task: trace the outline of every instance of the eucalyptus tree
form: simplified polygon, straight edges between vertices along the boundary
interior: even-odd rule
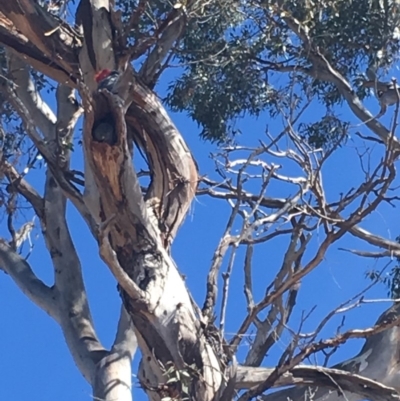
[[[140,384],[150,399],[228,400],[238,396],[244,401],[259,396],[270,398],[304,398],[398,399],[398,306],[388,309],[372,329],[351,330],[324,340],[317,337],[327,321],[344,308],[334,309],[306,341],[296,332],[276,367],[260,367],[269,349],[279,340],[290,319],[302,279],[320,265],[332,244],[349,235],[381,249],[380,253],[358,252],[359,256],[399,257],[400,244],[363,229],[360,224],[384,203],[398,200],[388,195],[396,183],[398,92],[396,82],[386,77],[398,58],[400,8],[395,1],[202,1],[134,1],[82,0],[77,4],[68,1],[0,0],[0,34],[2,70],[2,152],[1,169],[6,188],[2,194],[11,240],[0,241],[0,266],[29,298],[59,324],[78,369],[92,387],[95,399],[131,400],[131,360],[138,345],[142,357],[138,375]],[[213,258],[206,281],[207,295],[201,308],[195,303],[172,257],[171,246],[196,194],[223,199],[231,209],[231,216]],[[117,281],[122,304],[115,343],[108,351],[101,343],[94,328],[80,264],[66,215],[67,201],[76,209],[97,243],[100,256]],[[364,167],[364,156],[360,153],[360,170],[366,174],[356,187],[332,200],[327,194],[322,172],[329,157],[356,135],[356,128],[339,116],[344,107],[371,133],[359,136],[368,146],[379,144],[379,156],[375,164]],[[54,285],[45,285],[18,251],[32,227],[32,222],[15,229],[14,211],[24,201],[36,214],[54,269]],[[221,144],[221,151],[215,157],[217,178],[202,175],[185,141],[166,110],[184,112],[201,126],[201,138]],[[285,239],[286,251],[276,265],[276,276],[260,300],[254,299],[252,277],[254,248],[278,237]],[[230,274],[238,248],[245,250],[244,283],[247,313],[232,339],[224,333]],[[302,360],[322,350],[338,347],[350,338],[368,338],[359,355],[332,368],[301,366]],[[281,132],[269,133],[257,147],[241,146],[237,123],[243,115],[256,117],[267,114],[281,122]],[[26,172],[40,158],[44,159],[45,184],[43,193],[30,185]],[[163,100],[156,91],[165,71],[174,66],[180,67]],[[242,365],[235,356],[244,336],[253,328],[256,334]],[[144,182],[131,157],[137,149],[143,154],[148,167]],[[289,188],[282,197],[266,197],[266,188],[277,182]],[[55,82],[56,112],[44,101],[42,93]],[[374,92],[381,111],[376,116],[366,108],[363,101]],[[115,71],[113,85],[100,85],[97,78],[106,70]],[[84,172],[70,169],[72,151],[83,159]],[[296,173],[282,172],[272,158],[296,165]],[[394,110],[392,126],[385,126],[379,117]],[[270,387],[292,385],[296,387],[271,394],[264,394]],[[318,245],[309,247],[312,232],[322,229]],[[311,119],[303,116],[318,103],[320,112]],[[222,286],[218,279],[222,264],[228,263]],[[111,136],[94,134],[98,127],[113,131]],[[217,309],[219,289],[222,293],[221,306]],[[82,135],[77,128],[82,121]]]

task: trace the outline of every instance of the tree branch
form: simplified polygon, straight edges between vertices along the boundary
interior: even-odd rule
[[[38,3],[27,0],[21,0],[17,2],[10,2],[6,0],[0,0],[0,41],[30,63],[34,68],[59,82],[75,86],[78,75],[79,77],[77,51],[81,46],[79,34],[66,23],[46,12]]]
[[[183,10],[173,10],[168,17],[162,31],[161,37],[154,47],[150,54],[145,61],[140,69],[139,74],[145,83],[151,87],[154,86],[156,78],[162,63],[165,58],[170,51],[174,43],[181,35],[185,26],[185,14]]]
[[[93,385],[93,398],[98,400],[111,401],[117,400],[122,401],[127,400],[131,400],[131,380],[132,382],[131,366],[134,353],[137,347],[137,343],[130,317],[122,305],[116,338],[113,345],[108,355],[98,363],[95,377],[95,381]]]
[[[47,286],[40,280],[36,276],[29,265],[24,259],[11,249],[11,248],[4,240],[0,240],[0,261],[2,268],[14,281],[25,295],[33,302],[57,321],[60,321],[60,317],[58,309],[58,296],[54,289]]]
[[[90,91],[95,90],[97,87],[94,77],[97,72],[103,69],[115,70],[117,67],[113,44],[113,30],[111,14],[111,0],[81,0],[77,8],[76,17],[76,23],[83,28],[84,38],[82,50],[79,54],[80,65],[85,84]]]
[[[380,391],[383,399],[399,400],[400,396],[395,388],[383,385],[379,382],[357,374],[343,370],[332,368],[327,368],[320,366],[306,366],[301,365],[293,368],[288,372],[284,374],[274,383],[273,388],[294,385],[309,385],[313,387],[322,387],[326,395],[328,388],[337,390],[338,386],[344,390],[355,393],[368,399],[378,399]],[[250,388],[265,381],[273,371],[273,368],[258,368],[243,366],[238,366],[235,387],[238,390]],[[292,387],[291,389],[280,391],[267,395],[262,396],[262,399],[270,401],[287,400],[288,398],[294,401],[298,399],[303,399],[307,392],[308,387],[300,387],[301,391],[301,396],[299,391],[299,387]],[[299,397],[292,398],[288,393],[294,391],[299,394]],[[350,387],[347,381],[352,383]],[[313,399],[321,398],[317,396]],[[338,393],[337,398],[341,397]],[[378,390],[378,394],[374,393]]]
[[[67,180],[63,170],[59,168],[59,165],[57,157],[57,147],[52,146],[48,146],[48,144],[55,144],[55,137],[54,132],[43,132],[44,135],[50,135],[49,137],[43,138],[38,133],[28,110],[20,99],[14,88],[10,87],[10,85],[6,85],[6,89],[10,103],[11,103],[21,118],[25,126],[26,132],[38,150],[47,162],[52,173],[65,194],[71,201],[80,213],[87,223],[93,235],[96,236],[96,229],[94,220],[87,208],[79,191]],[[30,82],[20,82],[19,84],[23,87],[28,87]]]
[[[156,95],[138,81],[133,96],[133,102],[127,113],[126,119],[127,123],[134,127],[135,137],[136,142],[141,144],[148,157],[152,174],[152,180],[146,196],[146,203],[149,211],[154,213],[162,229],[163,239],[166,249],[170,246],[189,209],[191,203],[195,195],[198,182],[197,164],[182,137],[163,107]]]
[[[400,245],[398,242],[392,241],[371,233],[364,229],[357,226],[353,226],[349,231],[352,235],[365,241],[372,245],[392,251],[400,252]]]
[[[66,199],[60,186],[56,183],[52,171],[48,170],[45,187],[45,215],[43,223],[44,227],[43,231],[47,247],[51,256],[55,271],[55,286],[60,296],[60,307],[61,325],[65,338],[75,362],[84,376],[89,382],[93,380],[97,362],[107,353],[100,343],[97,337],[90,312],[79,259],[72,241],[66,219]],[[69,88],[57,88],[57,127],[60,132],[66,132],[71,131],[71,124],[76,121],[76,115],[77,108],[71,100],[74,91]],[[54,129],[50,136],[45,137],[48,142],[56,141],[56,134]],[[69,163],[69,152],[64,154],[66,167]]]
[[[287,25],[298,37],[302,41],[307,55],[312,64],[312,68],[309,71],[309,75],[317,79],[323,80],[334,84],[349,106],[355,115],[371,129],[381,140],[387,144],[393,142],[397,151],[400,150],[400,143],[397,138],[393,138],[392,133],[386,128],[365,108],[356,94],[344,77],[338,71],[333,68],[321,52],[317,49],[315,49],[306,31],[296,19],[292,17],[290,13],[285,10],[284,4],[284,0],[279,0],[278,3],[281,9],[280,11],[283,19]]]
[[[328,396],[329,401],[338,400],[355,400],[354,395],[359,396],[355,399],[367,399],[375,401],[396,401],[400,400],[400,396],[396,389],[384,385],[378,382],[353,373],[335,369],[329,369],[321,367],[316,367],[300,366],[293,369],[288,375],[295,384],[309,384],[313,387],[295,388],[296,396],[294,393],[286,394],[280,392],[259,396],[264,401],[285,401],[289,399],[293,401],[298,401],[310,399],[317,400],[322,398],[326,400]],[[282,378],[282,385],[286,385],[289,383],[283,384],[286,380]],[[336,390],[333,392],[329,391],[328,389]]]
[[[48,104],[43,101],[39,93],[36,89],[33,81],[30,77],[29,70],[26,64],[21,59],[11,52],[8,52],[9,70],[9,77],[15,86],[15,91],[19,98],[25,106],[31,117],[42,133],[46,136],[54,135],[55,129],[55,125],[57,120],[55,115],[48,105]]]
[[[400,303],[396,303],[379,317],[374,327],[362,330],[351,330],[331,340],[320,341],[319,344],[340,341],[340,343],[349,338],[366,338],[366,342],[357,356],[338,364],[333,367],[336,371],[327,373],[325,378],[318,373],[316,378],[311,372],[315,369],[322,373],[324,368],[298,366],[285,373],[273,383],[273,387],[294,384],[309,384],[313,387],[320,387],[316,390],[312,389],[315,394],[314,399],[326,398],[328,391],[326,387],[332,388],[335,382],[341,382],[342,376],[330,376],[330,373],[337,374],[345,374],[341,371],[349,372],[344,379],[343,388],[361,395],[366,396],[362,391],[362,385],[357,386],[357,391],[348,388],[347,380],[352,380],[347,375],[355,376],[356,380],[371,379],[377,382],[365,383],[375,397],[377,397],[376,391],[380,389],[378,382],[385,386],[400,390],[399,371],[398,367],[400,362],[397,356],[398,338],[400,334],[399,322],[400,308]],[[262,386],[276,369],[238,367],[236,388],[254,388],[254,386]],[[287,389],[265,396],[265,400],[272,401],[284,400],[288,398],[296,401],[303,399],[308,388],[303,386]],[[332,401],[339,400],[339,396],[333,396]],[[385,397],[390,394],[384,390]],[[330,378],[337,377],[332,383]],[[317,382],[321,378],[323,382]],[[371,394],[366,398],[370,399]]]
[[[35,212],[39,219],[43,218],[44,214],[44,200],[37,192],[17,171],[9,162],[3,162],[2,170],[9,181],[12,188],[16,190],[20,194],[31,204]]]

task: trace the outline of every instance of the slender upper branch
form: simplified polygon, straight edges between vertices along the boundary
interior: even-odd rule
[[[387,143],[394,141],[397,150],[400,150],[400,144],[397,138],[392,138],[391,131],[384,127],[364,106],[350,85],[346,80],[328,61],[319,50],[314,47],[305,29],[301,26],[300,22],[291,16],[290,13],[285,11],[284,1],[280,0],[279,2],[283,15],[283,19],[291,30],[295,33],[302,42],[309,59],[313,65],[310,70],[303,70],[303,72],[308,72],[310,76],[322,80],[333,83],[346,101],[353,113],[384,142]]]
[[[30,78],[29,70],[26,64],[18,57],[11,52],[8,52],[9,70],[10,78],[15,85],[15,90],[21,100],[24,104],[30,115],[40,130],[47,136],[52,135],[55,129],[56,117],[54,113],[50,108],[47,103],[44,102],[36,89],[34,83]]]
[[[141,77],[147,85],[148,84],[153,85],[162,63],[176,41],[181,35],[185,26],[185,15],[183,10],[173,10],[167,19],[165,27],[160,39],[156,44],[150,54],[147,58],[139,72]]]
[[[353,235],[371,244],[372,245],[380,247],[389,250],[396,250],[398,253],[400,250],[400,245],[398,242],[390,240],[384,238],[369,232],[368,231],[357,226],[354,226],[348,231]]]

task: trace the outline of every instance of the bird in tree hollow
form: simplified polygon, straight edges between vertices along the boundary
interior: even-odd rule
[[[117,136],[115,128],[115,121],[113,115],[109,113],[94,123],[92,134],[93,139],[97,142],[107,143],[112,146],[116,144],[117,140]],[[104,69],[95,74],[95,79],[98,85],[98,90],[105,89],[113,93],[116,88],[120,74],[118,71],[112,71],[108,69]]]
[[[112,93],[119,79],[120,75],[119,71],[114,70],[114,71],[108,69],[104,69],[95,74],[95,79],[98,85],[98,90],[102,89],[106,89]]]
[[[92,134],[93,139],[97,142],[102,142],[112,146],[116,144],[117,140],[117,134],[115,128],[115,121],[112,114],[108,114],[95,123],[93,127]]]

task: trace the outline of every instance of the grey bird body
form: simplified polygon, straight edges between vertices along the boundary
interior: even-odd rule
[[[375,72],[370,68],[368,68],[366,73],[369,80],[363,83],[364,87],[372,88],[376,96],[380,103],[381,109],[376,118],[383,116],[387,112],[387,107],[398,103],[400,99],[400,93],[399,91],[400,87],[394,82],[386,82],[378,81]]]
[[[98,142],[102,142],[106,143],[110,145],[114,145],[116,143],[117,139],[115,128],[113,120],[108,119],[104,119],[97,123],[94,127],[92,133],[93,139]]]

